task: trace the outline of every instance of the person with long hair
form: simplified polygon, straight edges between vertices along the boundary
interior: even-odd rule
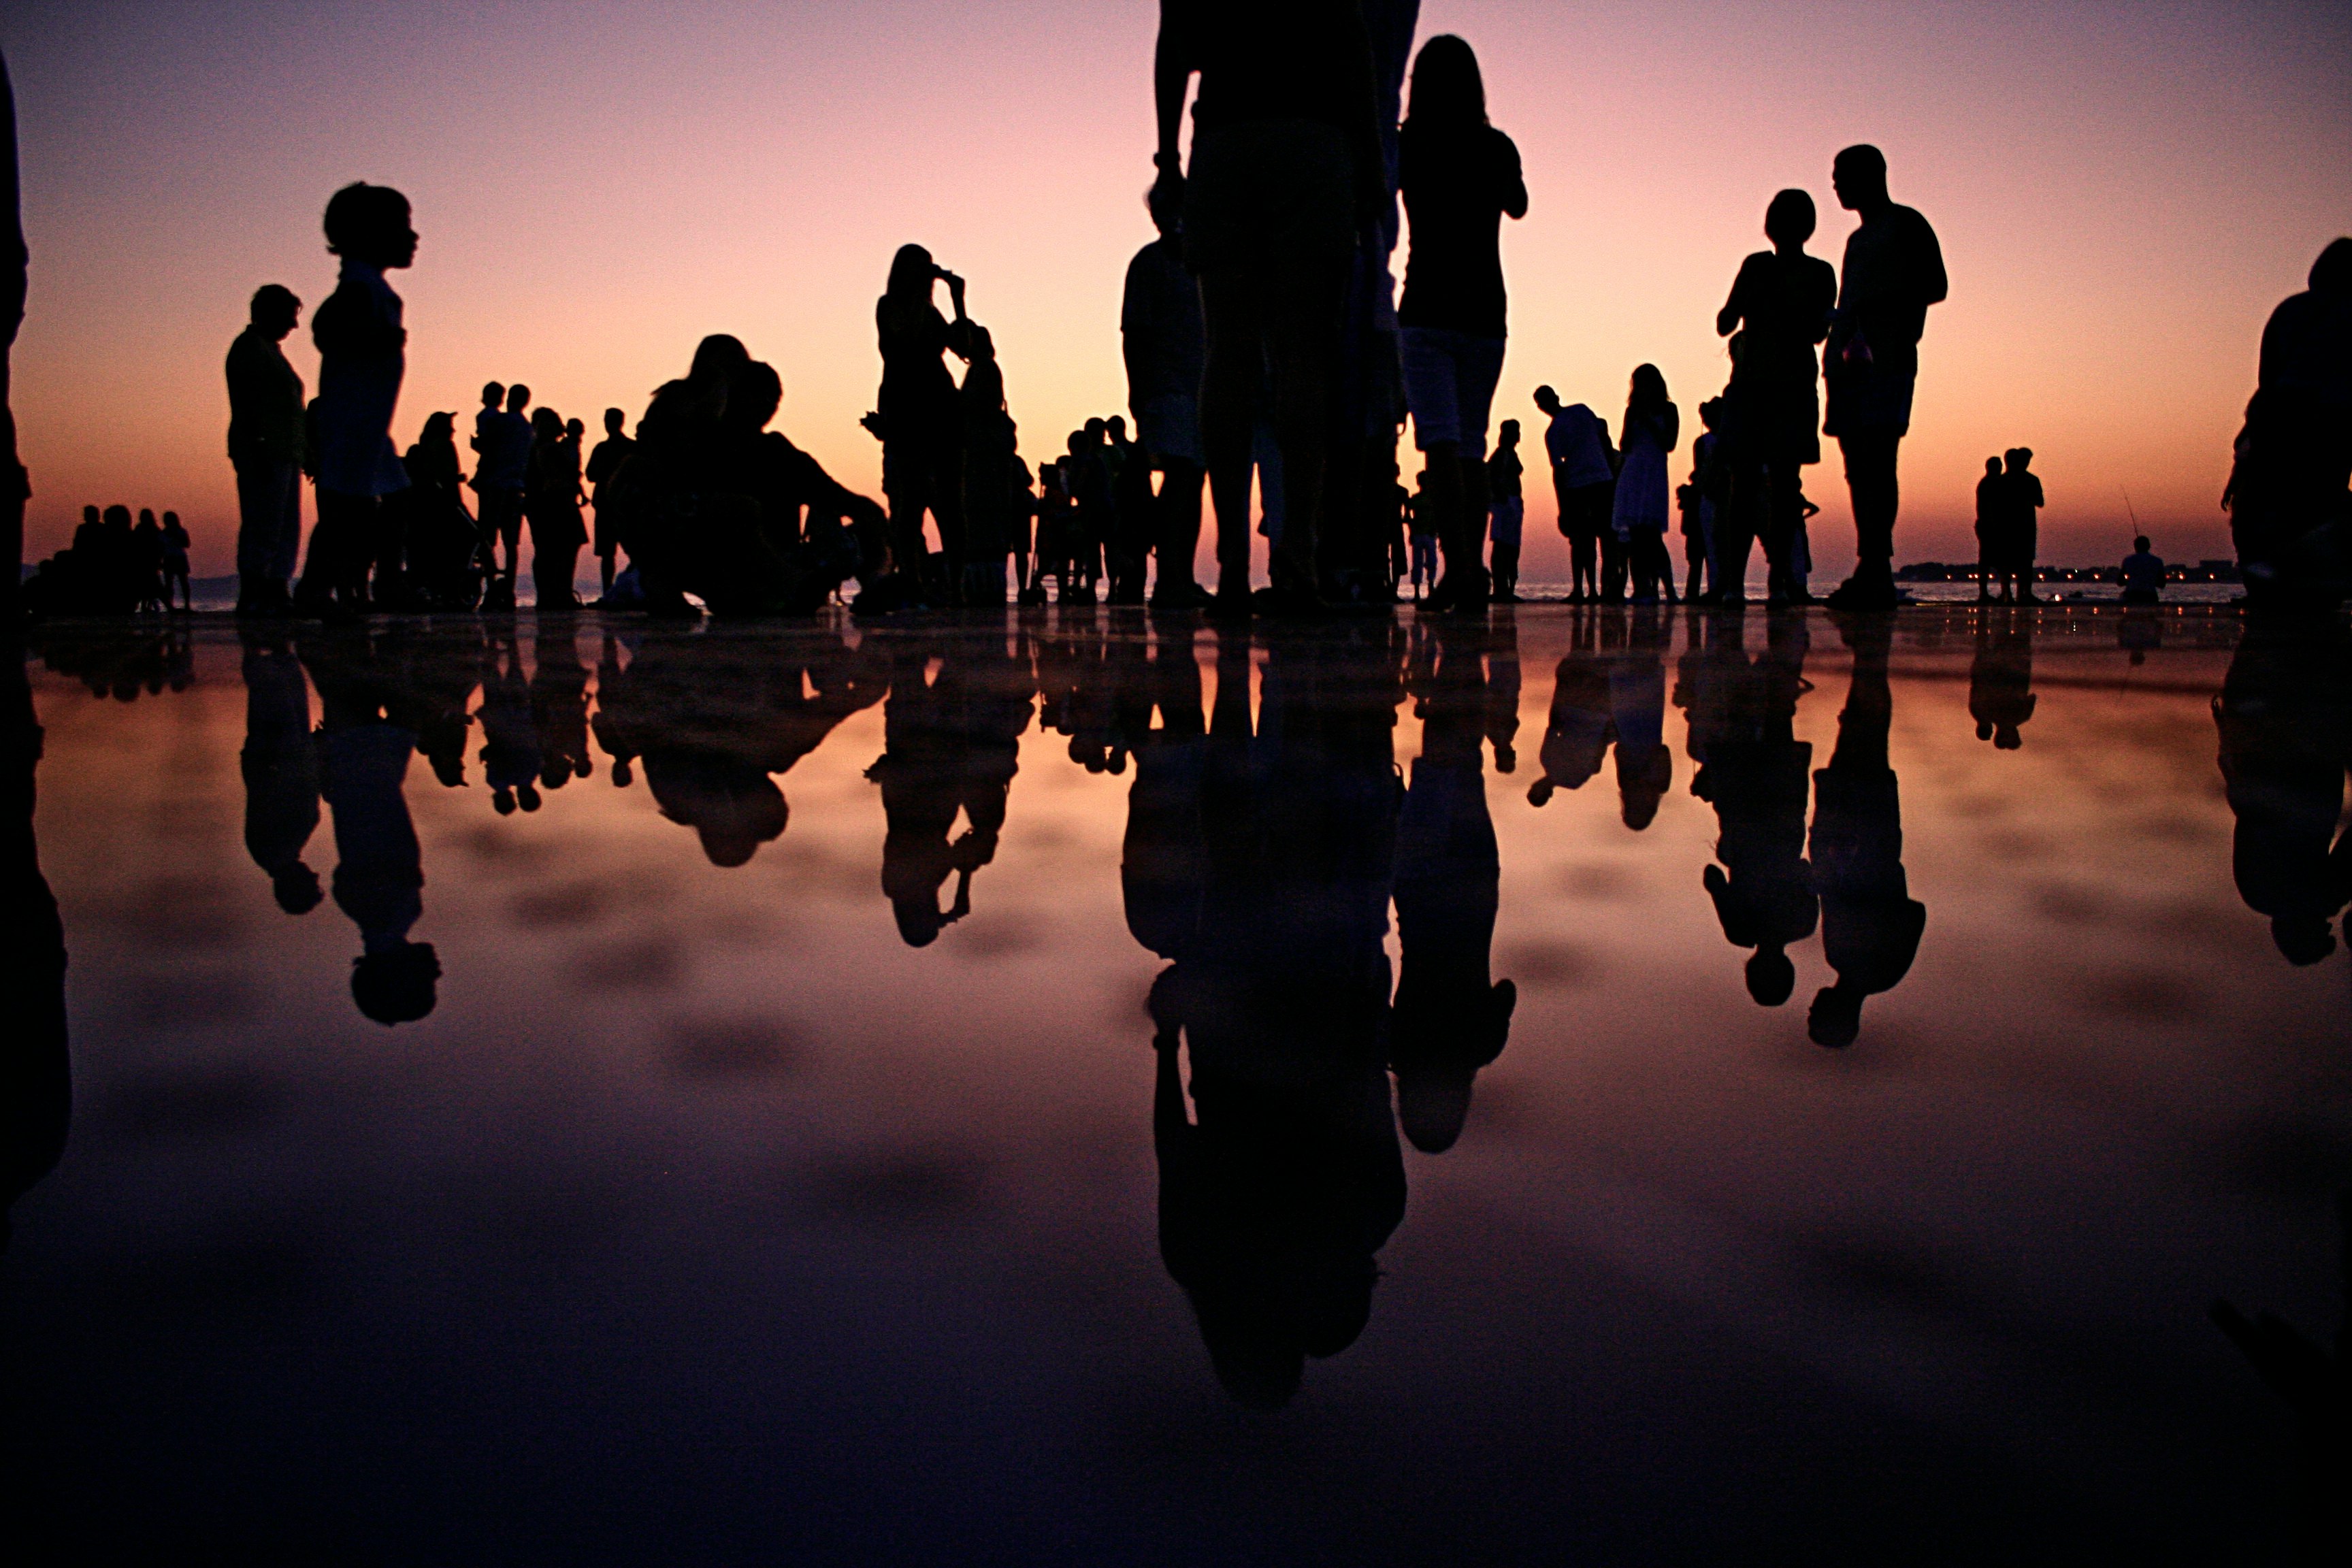
[[[1399,318],[1404,384],[1418,448],[1424,454],[1446,569],[1432,607],[1476,609],[1487,603],[1489,580],[1481,560],[1486,506],[1485,456],[1489,413],[1505,352],[1507,300],[1499,257],[1499,220],[1524,217],[1529,202],[1516,144],[1488,122],[1483,80],[1475,53],[1462,37],[1444,34],[1428,40],[1416,58],[1400,142],[1400,184],[1412,238]]]
[[[1669,518],[1669,489],[1666,458],[1679,444],[1679,413],[1656,366],[1645,363],[1633,371],[1620,438],[1623,462],[1614,494],[1612,521],[1617,536],[1626,549],[1633,597],[1636,603],[1655,603],[1660,595],[1673,596],[1672,566],[1663,540]]]
[[[582,458],[579,438],[569,432],[562,417],[543,405],[533,414],[533,436],[526,507],[531,534],[537,605],[541,614],[572,609],[577,603],[572,583],[578,552],[588,542],[581,508]]]
[[[1763,227],[1774,248],[1747,256],[1716,322],[1719,336],[1740,334],[1741,346],[1727,395],[1732,406],[1731,504],[1717,554],[1724,574],[1717,596],[1737,602],[1742,596],[1750,537],[1761,537],[1768,561],[1771,603],[1804,598],[1790,563],[1802,513],[1801,467],[1820,462],[1817,346],[1827,336],[1838,282],[1830,263],[1806,254],[1803,247],[1817,224],[1814,202],[1802,189],[1784,189],[1769,202]]]
[[[1007,408],[1002,370],[986,330],[975,329],[972,357],[960,391],[961,422],[960,450],[962,466],[961,504],[965,524],[967,557],[959,586],[965,604],[990,605],[1003,605],[1007,591],[1007,561],[1014,547],[1013,471],[1017,462],[1017,432]]]
[[[960,595],[965,554],[961,438],[961,416],[957,386],[941,357],[950,352],[968,363],[975,357],[975,326],[966,313],[964,279],[935,264],[931,254],[920,245],[908,243],[897,251],[875,315],[884,371],[876,410],[868,425],[884,443],[884,491],[889,506],[895,572],[909,602],[922,600],[922,566],[928,556],[923,526],[927,512],[935,522],[948,569],[945,592],[950,602]],[[954,319],[943,317],[933,301],[936,284],[948,285]]]

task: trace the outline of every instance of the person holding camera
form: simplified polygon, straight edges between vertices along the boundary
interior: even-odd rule
[[[884,489],[888,504],[893,566],[898,595],[908,604],[922,604],[929,591],[952,603],[962,583],[965,548],[961,491],[962,462],[961,418],[957,386],[941,356],[950,352],[968,363],[975,356],[977,328],[965,312],[965,280],[937,266],[926,247],[908,243],[894,257],[885,294],[877,302],[877,325],[884,371],[876,412],[865,422],[884,447]],[[923,569],[929,552],[923,530],[927,511],[935,523],[947,568],[943,582],[931,590]],[[944,318],[934,302],[934,288],[943,281],[949,289],[954,319]]]

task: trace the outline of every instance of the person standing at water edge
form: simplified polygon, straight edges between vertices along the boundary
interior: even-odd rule
[[[2133,605],[2152,605],[2158,603],[2166,574],[2166,563],[2152,552],[2148,536],[2139,535],[2133,540],[2133,552],[2122,562],[2120,570],[2121,603]]]
[[[1558,506],[1558,527],[1571,547],[1571,603],[1591,602],[1601,596],[1598,554],[1601,533],[1607,527],[1614,477],[1606,426],[1585,404],[1563,405],[1554,389],[1548,385],[1537,387],[1533,402],[1549,418],[1544,438]]]
[[[232,343],[225,365],[231,410],[227,451],[236,476],[240,519],[237,546],[238,615],[269,614],[285,607],[299,547],[305,385],[278,346],[298,323],[302,301],[282,285],[268,284],[257,290],[249,304],[249,324]]]
[[[1892,573],[1893,532],[1899,505],[1897,461],[1900,442],[1909,426],[1918,363],[1917,350],[1928,307],[1948,298],[1948,282],[1937,236],[1922,214],[1893,202],[1887,194],[1885,160],[1877,147],[1863,144],[1845,148],[1834,160],[1832,176],[1841,204],[1863,220],[1846,243],[1839,298],[1829,336],[1826,369],[1829,395],[1825,429],[1841,442],[1855,523],[1857,563],[1853,574],[1830,598],[1833,607],[1862,610],[1889,608],[1898,602]]]
[[[1225,613],[1247,613],[1253,426],[1261,388],[1271,369],[1275,423],[1283,458],[1285,531],[1269,561],[1277,599],[1306,607],[1319,601],[1317,549],[1332,376],[1348,277],[1360,234],[1374,229],[1387,197],[1370,47],[1361,9],[1350,0],[1265,0],[1248,7],[1224,0],[1162,0],[1154,68],[1159,199],[1179,205],[1187,263],[1200,278],[1207,343],[1200,414],[1218,524],[1219,605]],[[1179,143],[1186,89],[1194,72],[1200,77],[1190,174],[1180,168]]]
[[[486,384],[472,447],[479,455],[472,484],[479,500],[479,525],[486,566],[491,574],[491,607],[513,608],[526,492],[535,434],[523,411],[530,405],[531,389],[519,383],[505,392],[505,408],[499,409],[499,384]],[[503,567],[498,552],[503,548]]]
[[[618,407],[608,407],[603,416],[604,436],[588,457],[583,478],[591,487],[591,503],[595,511],[594,551],[599,559],[602,591],[610,595],[615,573],[615,559],[619,545],[618,520],[609,515],[604,498],[604,489],[635,450],[635,442],[625,434],[625,414]]]
[[[1499,258],[1500,217],[1523,218],[1529,205],[1518,153],[1511,139],[1487,121],[1482,75],[1471,46],[1457,37],[1443,34],[1424,45],[1413,67],[1410,104],[1400,136],[1400,186],[1412,237],[1399,320],[1403,378],[1418,449],[1424,453],[1446,571],[1433,599],[1433,607],[1475,609],[1487,603],[1488,584],[1481,559],[1486,509],[1484,461],[1488,416],[1505,351],[1507,300]]]
[[[405,488],[407,483],[389,432],[404,372],[405,333],[401,299],[386,283],[383,273],[413,264],[418,243],[407,199],[394,189],[359,183],[342,188],[331,198],[323,219],[330,249],[342,259],[339,287],[313,317],[313,336],[321,356],[320,391],[315,410],[320,449],[317,456],[318,520],[297,602],[309,613],[357,608],[365,601],[365,578],[375,539],[381,497]]]
[[[1201,525],[1204,460],[1201,442],[1199,396],[1205,353],[1205,334],[1199,286],[1183,264],[1180,193],[1156,184],[1148,201],[1160,237],[1136,253],[1126,274],[1121,313],[1122,346],[1137,435],[1152,468],[1161,474],[1153,544],[1160,560],[1152,602],[1162,607],[1188,607],[1199,595],[1192,571]]]
[[[1814,203],[1802,189],[1778,192],[1769,205],[1763,227],[1774,248],[1747,257],[1716,322],[1718,335],[1741,334],[1727,398],[1731,406],[1731,505],[1718,554],[1734,588],[1744,583],[1749,539],[1760,535],[1769,562],[1769,599],[1779,604],[1804,596],[1791,562],[1802,520],[1801,467],[1820,461],[1816,347],[1826,336],[1838,283],[1831,265],[1804,252],[1816,223]]]
[[[1645,363],[1633,371],[1621,437],[1623,465],[1615,489],[1611,523],[1626,552],[1635,602],[1654,603],[1662,595],[1673,598],[1673,571],[1663,540],[1669,517],[1669,487],[1666,457],[1679,443],[1679,416],[1660,371]]]
[[[1503,420],[1499,429],[1497,449],[1486,465],[1487,486],[1490,496],[1491,577],[1493,596],[1497,602],[1515,603],[1523,524],[1522,463],[1517,451],[1522,429],[1517,420]]]
[[[2001,490],[2004,500],[2007,569],[2014,577],[2018,603],[2039,603],[2033,589],[2038,552],[2038,512],[2046,503],[2040,478],[2029,470],[2033,454],[2030,448],[2017,447],[2005,452]]]
[[[868,427],[884,442],[884,489],[889,510],[894,571],[906,598],[920,603],[926,591],[924,521],[927,511],[936,523],[947,568],[943,592],[947,603],[959,596],[964,559],[961,409],[957,387],[941,357],[950,352],[968,363],[974,356],[975,325],[966,314],[964,279],[937,266],[929,250],[909,243],[897,251],[875,313],[884,374]],[[955,318],[943,318],[934,303],[935,286],[947,284]]]

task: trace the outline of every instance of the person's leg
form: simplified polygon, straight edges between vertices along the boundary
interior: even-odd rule
[[[1200,413],[1210,492],[1215,516],[1219,603],[1229,609],[1247,605],[1251,548],[1250,512],[1255,405],[1266,359],[1256,281],[1233,268],[1202,272],[1200,279],[1206,337],[1206,351]]]
[[[1201,527],[1203,477],[1199,468],[1187,458],[1162,458],[1162,480],[1156,500],[1158,528],[1154,541],[1159,559],[1155,602],[1180,605],[1196,595],[1194,563]]]
[[[1348,265],[1345,257],[1330,261],[1308,261],[1274,279],[1270,307],[1265,318],[1265,344],[1275,381],[1275,424],[1283,460],[1284,532],[1276,555],[1284,564],[1290,594],[1308,603],[1320,599],[1320,527],[1330,415],[1330,384],[1345,299]]]
[[[268,567],[275,550],[279,508],[279,464],[257,463],[235,468],[239,511],[236,560],[239,586],[236,610],[240,615],[258,612],[268,597]]]
[[[1853,574],[1842,591],[1852,607],[1872,607],[1894,603],[1892,571],[1893,532],[1899,506],[1897,470],[1900,435],[1868,431],[1839,436],[1855,524],[1857,563]]]
[[[346,588],[355,555],[363,561],[364,540],[374,498],[350,496],[320,489],[318,492],[318,518],[310,537],[308,555],[295,596],[298,606],[307,615],[323,615],[333,609],[339,593]]]

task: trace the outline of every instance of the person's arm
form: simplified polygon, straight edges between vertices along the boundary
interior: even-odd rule
[[[1729,337],[1738,330],[1745,314],[1744,297],[1749,272],[1747,263],[1743,262],[1725,303],[1716,318],[1716,330],[1720,337]]]
[[[1154,52],[1154,91],[1158,134],[1154,194],[1158,197],[1174,196],[1180,203],[1184,183],[1181,160],[1181,133],[1184,104],[1192,76],[1199,68],[1192,15],[1192,0],[1161,0],[1160,26]]]

